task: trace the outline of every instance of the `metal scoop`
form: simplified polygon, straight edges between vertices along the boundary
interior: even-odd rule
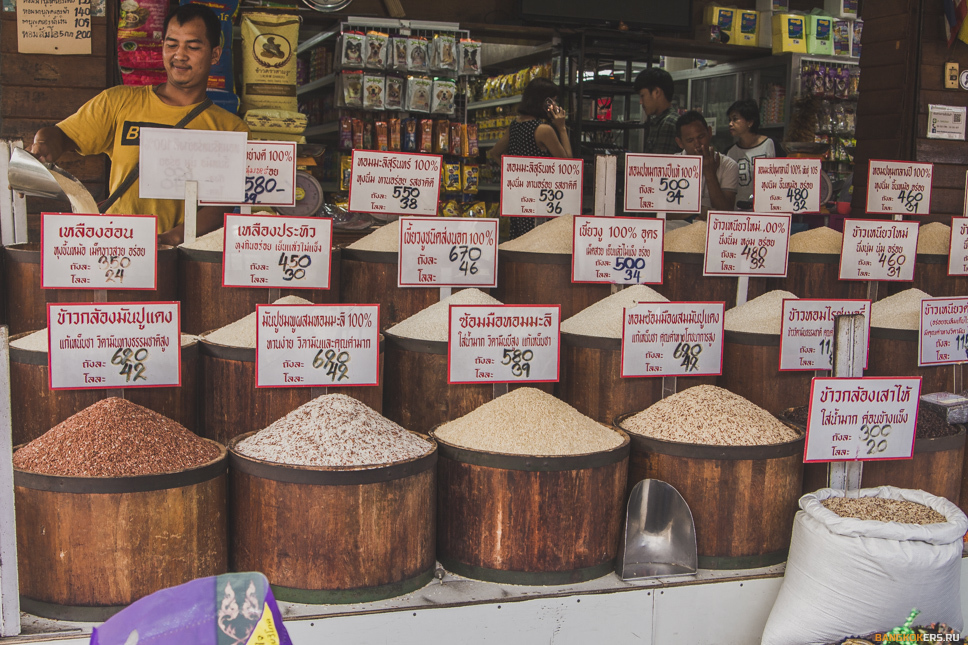
[[[98,213],[97,203],[80,181],[65,170],[55,165],[42,162],[21,148],[12,148],[8,171],[8,181],[11,189],[28,195],[61,200],[70,202],[74,213]]]
[[[633,487],[628,506],[626,523],[616,568],[617,574],[624,580],[635,580],[660,577],[690,575],[697,573],[698,563],[696,535],[692,513],[685,501],[675,488],[666,482],[646,478]]]

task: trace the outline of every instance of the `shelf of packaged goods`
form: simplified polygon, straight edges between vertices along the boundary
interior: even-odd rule
[[[296,91],[297,96],[311,92],[334,84],[336,79],[336,74],[330,74],[298,87]]]
[[[339,34],[340,30],[338,28],[318,33],[298,45],[297,50],[297,55],[302,54],[312,49],[323,42]]]
[[[473,110],[493,107],[497,107],[518,104],[521,100],[521,94],[513,96],[482,101],[469,102],[466,107],[467,110]]]
[[[307,127],[304,134],[307,138],[317,136],[334,133],[338,131],[339,123],[336,121],[320,124]]]

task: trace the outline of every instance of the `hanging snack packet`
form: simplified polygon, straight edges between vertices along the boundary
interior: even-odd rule
[[[408,40],[408,69],[411,71],[425,71],[429,69],[428,52],[428,42],[426,38],[420,37],[410,37]]]
[[[364,149],[364,128],[362,120],[353,118],[352,122],[353,132],[353,149]]]
[[[457,51],[456,40],[453,34],[436,34],[433,38],[432,51],[432,69],[441,70],[456,71],[458,66],[457,59]]]
[[[433,82],[433,92],[432,113],[439,114],[453,115],[455,111],[456,82],[448,80],[438,79]]]
[[[463,145],[464,157],[475,158],[479,155],[478,129],[478,124],[468,124],[462,128],[462,136],[464,139]]]
[[[462,142],[461,138],[462,124],[455,121],[450,123],[450,143],[449,147],[451,155],[462,155]]]
[[[384,110],[384,91],[385,77],[381,75],[377,75],[365,74],[363,84],[363,107],[367,109],[380,110]]]
[[[374,125],[372,121],[367,121],[364,123],[363,146],[363,150],[371,150],[375,149],[374,143]]]
[[[460,192],[461,188],[461,169],[459,163],[446,163],[442,165],[443,175],[442,190],[446,192]]]
[[[386,88],[384,106],[387,110],[404,110],[404,78],[397,76],[388,76],[386,79]]]
[[[433,120],[429,119],[420,120],[419,147],[419,151],[426,153],[433,153]]]
[[[433,81],[426,77],[409,76],[407,82],[407,110],[414,112],[422,112],[426,113],[430,111],[431,103],[431,95],[433,88]]]
[[[400,119],[389,119],[389,150],[394,151],[401,151],[401,123]]]
[[[352,174],[352,155],[346,154],[341,156],[340,161],[340,189],[344,191],[349,190]]]
[[[363,56],[363,51],[365,40],[364,34],[360,32],[346,32],[342,34],[341,63],[341,67],[358,69],[364,67]]]
[[[444,217],[459,217],[461,212],[459,204],[453,200],[448,200],[440,203],[438,215]]]
[[[480,75],[480,62],[481,42],[468,39],[460,39],[460,60],[459,73],[462,75]]]
[[[463,217],[470,217],[483,218],[487,216],[486,205],[484,202],[477,201],[464,205],[463,212]]]
[[[408,152],[416,152],[418,147],[417,145],[418,141],[417,131],[418,125],[417,120],[412,118],[401,120],[402,132],[402,150]]]
[[[344,107],[357,108],[363,108],[363,72],[359,70],[346,70],[341,73],[341,79],[343,102]]]
[[[243,112],[255,108],[275,109],[293,112],[298,112],[296,93],[296,58],[295,53],[300,21],[298,16],[285,14],[245,13],[242,18],[243,86],[241,94]]]
[[[384,69],[386,66],[388,43],[389,38],[387,34],[375,31],[367,31],[365,41],[365,67],[372,69]]]
[[[406,71],[408,68],[408,61],[407,48],[408,38],[404,36],[391,36],[389,40],[389,47],[387,68],[400,71]]]
[[[475,164],[465,164],[462,167],[462,190],[464,193],[475,194],[478,192],[479,178],[479,166]]]
[[[353,118],[346,116],[340,118],[339,123],[339,149],[344,150],[352,149],[353,140],[352,119]]]
[[[376,149],[380,151],[385,151],[389,150],[388,135],[388,126],[386,122],[375,122],[376,140]]]
[[[436,128],[434,143],[434,152],[441,154],[450,154],[449,139],[450,121],[445,119],[436,121],[435,129]]]

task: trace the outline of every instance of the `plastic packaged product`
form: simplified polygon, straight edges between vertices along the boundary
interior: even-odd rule
[[[441,154],[450,154],[449,137],[450,124],[449,120],[438,120],[435,125],[434,152]]]
[[[457,71],[457,53],[456,40],[453,34],[437,34],[433,37],[432,50],[432,66],[434,70],[451,71]]]
[[[464,217],[470,217],[483,218],[487,216],[486,203],[478,201],[464,205],[463,214]]]
[[[136,69],[122,68],[120,69],[121,73],[122,84],[129,86],[133,86],[156,85],[167,81],[167,74],[164,70]]]
[[[487,212],[486,216],[490,218],[500,218],[500,202],[494,202],[489,204],[487,208]]]
[[[341,73],[341,81],[343,104],[345,107],[356,108],[363,108],[363,72],[358,70],[346,70]]]
[[[455,81],[438,79],[433,82],[433,90],[432,113],[439,114],[453,115],[455,112],[455,100],[457,88]]]
[[[359,69],[364,66],[363,55],[363,51],[365,40],[365,35],[360,32],[346,32],[342,34],[341,53],[341,68],[348,68]]]
[[[417,132],[418,125],[416,119],[409,118],[401,121],[402,133],[402,150],[408,152],[416,152],[418,139]]]
[[[384,109],[384,93],[385,77],[381,75],[377,75],[365,74],[363,82],[363,107],[367,109],[376,110],[380,110]]]
[[[163,70],[162,42],[144,39],[128,39],[118,42],[118,65],[129,70]]]
[[[386,86],[384,106],[386,110],[400,110],[404,109],[404,78],[397,76],[388,76],[386,79]]]
[[[429,78],[414,76],[410,76],[407,80],[407,110],[414,112],[430,112],[431,104],[431,96],[433,88],[433,81]]]
[[[475,194],[478,192],[479,180],[479,166],[475,164],[464,164],[462,167],[462,192],[470,194]]]
[[[353,148],[353,138],[352,117],[345,116],[340,118],[339,123],[339,148],[342,150],[348,150]]]
[[[461,168],[459,163],[446,163],[442,165],[443,175],[443,181],[442,190],[448,192],[459,192],[461,189]]]
[[[429,69],[428,48],[428,42],[426,38],[420,37],[410,37],[407,44],[408,52],[408,69],[411,71],[426,71]]]
[[[243,111],[260,108],[284,110],[294,112],[298,110],[296,91],[296,58],[295,54],[300,22],[299,16],[287,14],[245,13],[242,18],[242,31],[243,85],[241,95]]]
[[[216,105],[233,114],[238,112],[240,104],[240,98],[234,93],[216,89],[207,89],[206,94],[213,102]]]
[[[389,119],[389,139],[388,144],[391,151],[401,151],[401,123],[400,119]]]
[[[152,40],[158,42],[162,40],[163,23],[167,12],[168,4],[167,0],[123,0],[120,5],[120,15],[118,24],[117,37],[119,41],[134,39]]]
[[[480,75],[480,60],[481,42],[468,39],[460,39],[460,64],[459,71],[461,75]]]
[[[387,58],[387,46],[389,38],[387,34],[375,31],[368,31],[366,34],[364,52],[365,52],[364,67],[371,69],[385,69]]]
[[[405,72],[408,68],[408,59],[407,50],[408,38],[404,36],[390,36],[387,68]]]
[[[463,146],[464,152],[464,156],[471,158],[476,158],[479,153],[478,126],[477,124],[469,124],[463,126],[462,133],[466,138],[466,142]]]
[[[370,121],[364,122],[363,135],[363,150],[371,150],[375,149],[375,137],[374,124]]]
[[[453,200],[449,200],[445,201],[442,201],[439,208],[438,215],[444,217],[459,217],[461,214],[461,210],[459,204]]]
[[[364,149],[364,126],[362,120],[353,118],[352,122],[353,132],[353,149]]]
[[[348,191],[351,182],[352,170],[352,159],[351,155],[343,155],[340,159],[340,189],[344,191]]]
[[[298,112],[291,112],[278,110],[260,109],[246,111],[244,120],[250,131],[298,135],[304,132],[308,123],[306,115]]]
[[[375,122],[376,142],[376,149],[380,151],[386,151],[389,149],[388,138],[388,126],[386,122]]]
[[[463,155],[462,140],[461,134],[462,132],[462,124],[455,121],[450,123],[449,148],[450,154],[459,156]]]
[[[420,121],[419,152],[432,153],[433,151],[433,120],[429,119],[424,119]]]

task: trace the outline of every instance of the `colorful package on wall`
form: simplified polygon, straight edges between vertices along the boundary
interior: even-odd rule
[[[387,68],[405,72],[408,68],[408,54],[407,50],[408,42],[408,38],[404,36],[391,36],[389,44],[388,59]]]
[[[407,110],[414,112],[429,112],[431,105],[431,96],[434,83],[430,78],[411,76],[407,80]]]
[[[397,76],[388,76],[386,79],[386,88],[384,106],[386,110],[400,110],[404,109],[404,78]]]
[[[416,119],[409,118],[401,121],[402,133],[402,151],[409,152],[416,152],[418,139],[417,132],[418,125]]]
[[[365,41],[365,34],[358,32],[346,32],[342,34],[341,53],[341,67],[359,69],[364,67],[363,52]]]
[[[458,66],[457,55],[457,45],[456,40],[453,34],[437,34],[433,37],[432,50],[432,65],[433,69],[441,70],[456,71]]]
[[[460,39],[460,58],[459,73],[462,75],[476,75],[480,74],[480,62],[481,42],[468,39]]]
[[[438,79],[433,82],[432,113],[439,114],[453,115],[455,112],[455,104],[457,87],[454,81]]]
[[[300,21],[299,16],[284,14],[244,13],[242,19],[243,88],[240,93],[243,111],[256,108],[276,109],[297,112],[296,83],[296,60],[295,53]]]
[[[376,110],[384,110],[384,93],[385,77],[381,75],[377,75],[365,74],[363,81],[363,107],[367,109]]]
[[[164,20],[167,14],[168,4],[167,0],[123,0],[120,4],[120,13],[117,34],[118,41],[137,39],[159,42],[162,40]]]
[[[341,73],[342,103],[345,107],[358,108],[363,108],[363,73],[359,70],[346,70]]]
[[[387,34],[375,31],[368,31],[366,34],[364,50],[365,54],[364,67],[371,69],[383,69],[386,67],[388,43],[389,38]]]
[[[408,40],[408,69],[411,71],[425,71],[429,69],[428,42],[426,38],[420,37],[410,37]]]

